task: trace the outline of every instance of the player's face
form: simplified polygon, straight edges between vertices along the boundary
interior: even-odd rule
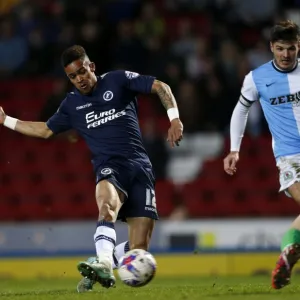
[[[80,92],[80,93],[85,95],[90,93],[93,89],[94,88],[97,81],[97,79],[95,73],[95,64],[91,62],[87,59],[86,58],[83,60],[78,60],[74,61],[66,67],[65,68],[65,72],[72,83]]]
[[[295,61],[296,61],[299,49],[299,43],[296,41],[277,41],[273,43],[271,43],[271,50],[273,53],[276,64],[280,69],[287,70],[293,69],[295,65]]]

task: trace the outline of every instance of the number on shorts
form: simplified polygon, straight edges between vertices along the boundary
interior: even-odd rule
[[[146,189],[146,206],[151,206],[155,208],[156,208],[156,204],[155,191],[152,189]]]

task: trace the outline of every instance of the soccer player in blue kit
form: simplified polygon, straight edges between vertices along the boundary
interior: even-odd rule
[[[247,120],[249,110],[254,101],[260,101],[260,102],[272,136],[272,144],[277,166],[279,170],[280,191],[285,191],[286,195],[293,198],[296,202],[300,204],[300,68],[298,59],[300,32],[298,25],[291,21],[282,21],[275,25],[271,31],[270,40],[270,46],[274,56],[273,60],[257,68],[246,75],[242,89],[240,98],[233,112],[231,120],[230,129],[231,148],[230,152],[224,160],[224,170],[230,175],[234,175],[237,170],[236,166],[239,159],[239,151]],[[272,285],[274,289],[279,289],[289,284],[292,270],[294,266],[300,258],[300,216],[298,216],[283,237],[281,245],[281,253],[272,274]]]
[[[61,58],[65,73],[75,88],[64,99],[57,112],[46,122],[36,122],[22,121],[6,115],[0,106],[0,124],[25,135],[42,138],[49,138],[54,135],[73,128],[83,137],[92,153],[92,162],[96,178],[96,188],[95,195],[99,212],[97,226],[94,237],[97,259],[79,262],[78,269],[83,277],[77,288],[78,292],[84,292],[92,289],[93,285],[98,282],[105,287],[113,286],[115,282],[113,271],[114,260],[113,255],[116,246],[116,235],[114,224],[118,218],[126,221],[129,228],[129,241],[130,249],[148,249],[155,222],[158,218],[155,196],[155,180],[151,164],[143,144],[137,116],[137,98],[138,93],[151,94],[157,94],[167,111],[170,121],[167,139],[172,148],[182,140],[183,128],[175,99],[169,86],[151,76],[146,76],[133,72],[121,70],[112,71],[98,77],[95,73],[96,67],[90,60],[83,47],[76,45],[65,50]],[[127,243],[123,243],[119,248],[120,256],[129,248]]]

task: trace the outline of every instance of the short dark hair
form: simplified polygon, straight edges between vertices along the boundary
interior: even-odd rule
[[[270,40],[271,42],[275,42],[280,40],[287,41],[298,41],[300,37],[300,33],[299,26],[294,22],[290,20],[286,20],[278,23],[272,28],[270,36]]]
[[[75,45],[68,48],[62,53],[61,58],[61,62],[64,68],[70,64],[74,61],[80,59],[82,60],[87,57],[88,59],[88,57],[85,50],[82,46],[78,45]]]

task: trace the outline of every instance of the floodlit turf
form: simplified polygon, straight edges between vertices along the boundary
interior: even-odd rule
[[[300,299],[300,278],[293,278],[293,284],[279,291],[275,291],[270,288],[270,277],[239,277],[191,278],[161,278],[157,277],[148,286],[140,288],[130,288],[118,282],[116,288],[104,289],[97,285],[95,291],[84,294],[77,294],[75,288],[77,282],[69,279],[45,280],[42,279],[33,281],[29,281],[0,280],[0,300],[12,299],[17,300],[46,300],[50,299],[61,300],[59,299],[70,300],[86,299],[93,300],[119,300],[124,299],[132,300],[136,299],[155,300],[178,300],[199,300],[213,299],[232,300],[246,300],[254,299],[263,300],[267,299],[278,300],[289,300]]]

